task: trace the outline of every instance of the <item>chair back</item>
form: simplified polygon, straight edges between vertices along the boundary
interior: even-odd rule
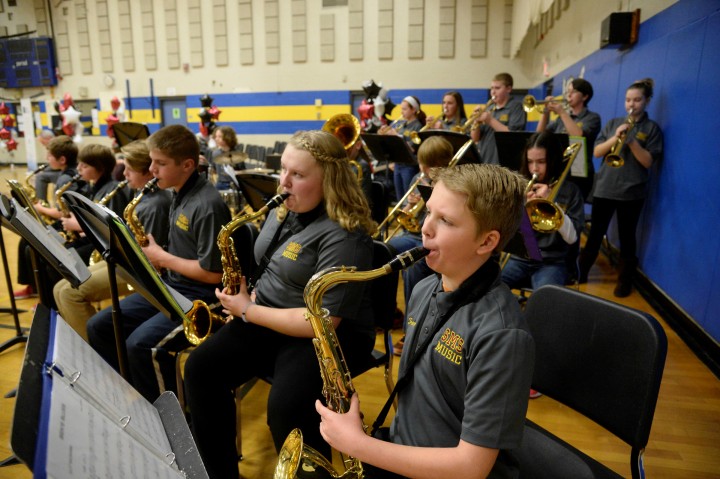
[[[388,202],[386,194],[385,187],[382,182],[373,180],[371,187],[371,218],[379,224],[384,220],[388,213]]]
[[[532,387],[588,417],[614,434],[636,449],[643,449],[647,444],[656,404],[667,351],[667,338],[659,322],[649,314],[587,294],[557,286],[544,286],[533,293],[527,303],[525,314],[536,345],[536,359]]]

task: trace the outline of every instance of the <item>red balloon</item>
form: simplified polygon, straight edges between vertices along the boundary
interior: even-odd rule
[[[220,111],[216,106],[213,105],[208,111],[210,114],[212,119],[217,120],[218,120],[221,113],[221,109]]]
[[[116,111],[120,108],[120,101],[117,96],[114,96],[111,100],[110,102],[112,110],[115,112]]]
[[[5,128],[1,128],[3,129],[0,129],[0,139],[5,140],[7,140],[11,139],[11,132]]]
[[[8,114],[3,118],[2,122],[3,126],[3,127],[10,128],[14,127],[15,123],[15,119]]]
[[[106,122],[108,126],[107,130],[107,134],[110,138],[114,138],[114,136],[113,125],[119,122],[119,119],[113,114],[112,114],[107,117]]]
[[[62,105],[62,109],[63,111],[68,108],[68,107],[73,105],[73,99],[71,94],[69,93],[65,93],[63,98]]]
[[[17,149],[18,145],[18,143],[12,138],[6,142],[6,146],[9,152]]]
[[[9,107],[3,102],[1,103],[0,104],[0,113],[1,115],[5,115],[9,114]]]

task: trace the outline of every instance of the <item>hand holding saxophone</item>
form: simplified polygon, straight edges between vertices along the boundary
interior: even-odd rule
[[[247,311],[254,302],[254,295],[248,293],[246,276],[242,276],[240,282],[237,294],[230,294],[229,288],[225,287],[221,290],[216,287],[215,294],[223,307],[222,312],[232,317],[241,318],[246,322],[250,322],[246,316]]]
[[[147,234],[147,238],[148,242],[147,246],[142,247],[142,249],[148,259],[155,268],[156,270],[160,271],[168,266],[163,262],[170,254],[160,245],[156,242],[152,234]]]
[[[349,410],[345,413],[341,413],[335,412],[325,406],[317,399],[315,405],[316,410],[320,416],[320,432],[324,439],[334,448],[339,451],[342,451],[356,458],[360,443],[366,440],[373,440],[373,438],[365,433],[360,410],[358,393],[354,393],[351,398]]]

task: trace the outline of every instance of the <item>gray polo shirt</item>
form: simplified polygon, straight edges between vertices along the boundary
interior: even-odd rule
[[[334,222],[322,209],[299,215],[289,212],[277,247],[270,257],[270,261],[255,286],[256,303],[276,308],[304,307],[303,291],[312,275],[329,267],[342,266],[355,266],[359,272],[372,269],[373,253],[373,241],[367,234],[347,231]],[[366,282],[350,282],[335,286],[325,293],[322,299],[322,307],[329,309],[330,315],[344,318],[338,329],[339,338],[350,331],[374,338],[372,311]],[[259,264],[278,228],[281,224],[273,211],[269,216],[255,244],[255,258]]]
[[[594,144],[601,127],[601,119],[598,114],[590,111],[584,107],[578,115],[570,113],[570,117],[574,121],[576,125],[582,129],[583,136],[586,140],[586,155],[589,171],[594,173],[594,165],[592,160]],[[556,133],[567,133],[567,128],[559,117],[547,123],[546,131]]]
[[[494,118],[508,127],[510,131],[523,131],[526,126],[527,116],[522,106],[522,102],[515,97],[511,96],[508,102],[501,108],[494,108],[491,113]],[[489,164],[500,164],[499,156],[497,151],[495,137],[495,130],[488,125],[482,124],[480,128],[481,135],[480,140],[477,144],[478,151],[482,163]]]
[[[517,301],[507,286],[501,283],[497,261],[488,261],[455,292],[443,292],[440,277],[435,274],[419,282],[414,289],[410,300],[404,353],[400,365],[400,377],[404,374],[411,352],[423,336],[433,333],[437,321],[468,287],[480,295],[458,309],[440,328],[414,367],[414,375],[407,387],[400,392],[398,411],[391,427],[391,441],[401,444],[426,447],[456,447],[460,439],[475,445],[501,450],[490,477],[514,477],[518,472],[508,450],[518,447],[521,441],[534,362],[534,343],[523,318]]]
[[[172,195],[169,191],[160,189],[144,195],[135,210],[139,220],[147,234],[152,234],[156,242],[163,247],[167,246],[169,226],[168,220],[170,207],[172,199]]]
[[[229,209],[214,186],[203,177],[194,172],[178,193],[174,194],[169,216],[168,253],[186,259],[199,260],[202,269],[213,272],[222,272],[222,267],[220,252],[216,243],[217,236],[222,226],[230,221]],[[169,280],[188,285],[197,285],[198,282],[173,271],[168,270],[167,275]]]
[[[624,159],[624,166],[617,168],[608,166],[603,162],[595,177],[593,196],[599,198],[628,201],[645,198],[647,194],[646,187],[649,175],[649,171],[637,161],[628,146],[624,145],[620,152],[620,156]],[[661,159],[663,148],[663,134],[658,124],[649,118],[645,112],[640,120],[636,123],[628,138],[635,138],[643,148],[650,152],[654,161]],[[596,141],[596,145],[603,143],[614,135],[617,128],[626,121],[627,117],[619,117],[613,119],[606,124]]]

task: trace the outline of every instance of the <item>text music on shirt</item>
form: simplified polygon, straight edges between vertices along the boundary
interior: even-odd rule
[[[436,345],[435,350],[437,352],[442,356],[454,363],[460,365],[462,358],[462,352],[464,340],[460,335],[447,327]]]
[[[282,256],[291,260],[296,261],[301,250],[302,246],[295,242],[290,242],[282,254]]]

